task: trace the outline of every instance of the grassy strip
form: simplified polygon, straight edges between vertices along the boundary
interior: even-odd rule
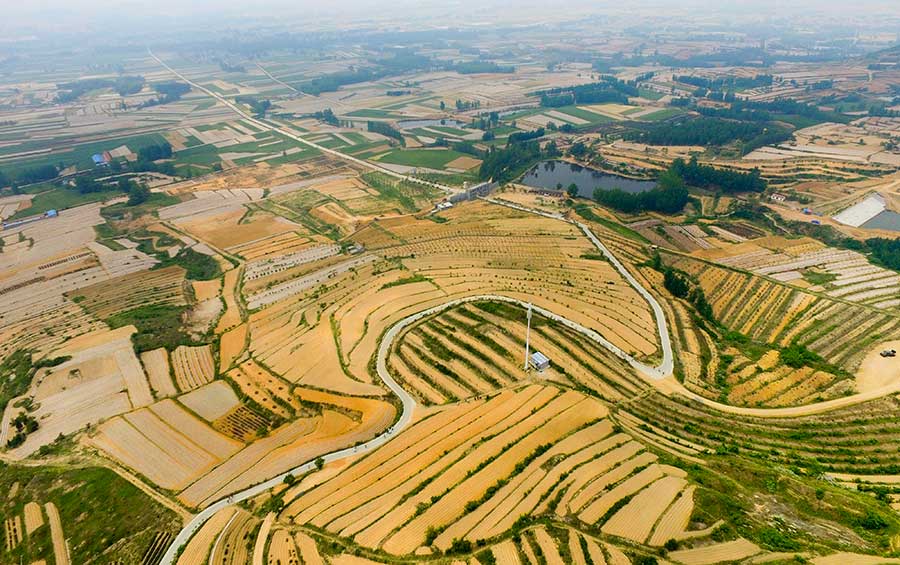
[[[380,290],[383,290],[394,287],[408,284],[412,284],[420,282],[431,282],[430,279],[420,274],[416,274],[409,277],[402,278],[400,279],[383,284],[380,288]]]
[[[636,241],[647,244],[651,243],[649,240],[639,233],[623,225],[605,218],[596,214],[589,205],[582,203],[576,203],[574,207],[575,212],[583,218],[587,220],[603,226],[623,236]]]

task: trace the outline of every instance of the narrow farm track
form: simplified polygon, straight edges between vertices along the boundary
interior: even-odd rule
[[[289,129],[273,121],[257,119],[245,112],[241,107],[222,96],[192,81],[171,67],[152,52],[148,50],[150,56],[169,72],[195,89],[215,99],[240,116],[243,120],[267,131],[275,132],[319,151],[337,158],[390,176],[399,179],[438,189],[448,194],[454,194],[460,191],[452,187],[402,174],[387,168],[379,166],[366,160],[356,158],[333,149],[328,148],[302,138]]]

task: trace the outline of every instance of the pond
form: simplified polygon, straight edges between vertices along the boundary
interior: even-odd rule
[[[527,186],[555,191],[561,185],[564,191],[570,184],[575,183],[578,187],[578,193],[580,197],[592,198],[594,189],[599,188],[607,190],[618,189],[631,193],[644,192],[653,189],[656,185],[656,181],[637,180],[606,173],[563,161],[552,160],[540,163],[525,174],[520,183]]]
[[[884,210],[862,224],[860,227],[871,229],[877,229],[895,231],[900,231],[900,213],[889,210]]]
[[[402,120],[397,122],[398,127],[405,130],[437,126],[443,126],[459,128],[467,124],[458,120],[448,119],[443,120],[435,119],[423,119],[421,120]]]

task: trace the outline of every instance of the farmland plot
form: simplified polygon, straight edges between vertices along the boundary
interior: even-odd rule
[[[132,413],[124,417],[112,419],[100,426],[99,433],[89,440],[92,444],[164,488],[175,490],[183,488],[238,450],[239,445],[212,430],[170,401],[165,401],[159,405]]]
[[[168,353],[164,347],[142,353],[140,357],[147,375],[151,387],[158,397],[164,397],[175,396],[178,392],[174,384],[170,372]]]
[[[161,269],[121,276],[71,292],[69,297],[76,300],[80,306],[101,319],[107,319],[114,315],[143,306],[158,305],[181,306],[186,305],[184,290],[185,272],[181,267],[174,266]]]
[[[622,434],[613,434],[604,408],[577,393],[558,393],[551,387],[532,386],[512,392],[506,390],[488,400],[456,404],[416,424],[387,445],[289,502],[281,515],[298,523],[308,523],[364,544],[398,554],[410,553],[424,544],[446,549],[453,539],[483,540],[506,531],[520,515],[536,512],[559,492],[579,492],[575,501],[563,499],[556,511],[559,515],[597,513],[591,503],[612,501],[618,490],[605,494],[602,486],[624,480],[621,497],[632,495],[634,489],[653,484],[646,497],[656,499],[656,494],[675,492],[657,503],[645,516],[626,506],[611,528],[641,519],[641,542],[652,533],[655,517],[661,515],[686,484],[679,469],[651,464],[655,458]],[[437,530],[432,542],[425,542],[426,530]],[[635,446],[626,452],[619,448],[630,443]],[[634,459],[635,465],[622,467],[621,463]],[[407,470],[401,476],[394,469]]]
[[[214,381],[180,397],[179,401],[185,406],[206,420],[211,422],[218,419],[229,412],[239,404],[238,398],[226,382]]]
[[[190,347],[186,346],[178,346],[171,354],[171,360],[175,378],[179,388],[183,392],[188,392],[212,381],[216,373],[213,359],[209,346]]]
[[[69,360],[50,369],[44,369],[34,380],[26,396],[32,399],[37,407],[31,414],[42,423],[37,430],[29,434],[22,445],[10,451],[12,456],[18,458],[27,456],[42,446],[52,442],[61,434],[69,434],[131,409],[152,403],[152,395],[144,373],[131,345],[130,337],[135,331],[132,325],[115,330],[105,330],[87,334],[70,340],[53,352],[53,356],[60,357],[70,356]],[[11,404],[6,407],[7,416],[20,411]]]

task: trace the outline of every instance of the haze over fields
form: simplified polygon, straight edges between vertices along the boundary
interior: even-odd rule
[[[446,565],[694,565],[767,563],[900,564],[900,107],[900,10],[895,2],[646,0],[637,2],[433,1],[40,0],[7,4],[0,25],[0,524],[0,563],[188,565],[360,565],[416,562]]]

